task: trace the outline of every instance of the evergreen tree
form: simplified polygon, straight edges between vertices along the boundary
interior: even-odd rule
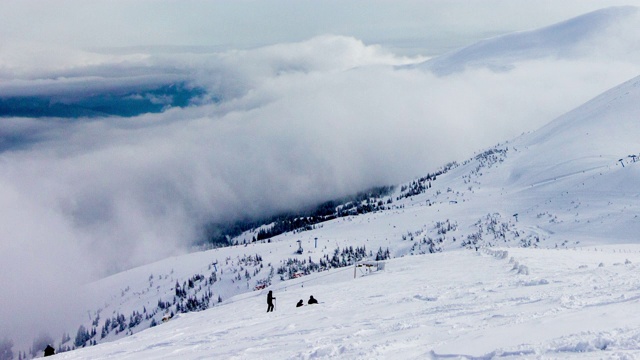
[[[86,343],[91,337],[90,333],[89,332],[84,326],[85,325],[81,325],[78,329],[74,344],[77,348],[82,347],[84,347]]]
[[[13,343],[10,339],[6,338],[2,339],[4,340],[0,340],[0,360],[13,360],[14,356],[12,348],[14,344]]]

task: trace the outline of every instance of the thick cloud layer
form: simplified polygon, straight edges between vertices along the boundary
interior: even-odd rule
[[[2,332],[16,332],[21,325],[30,330],[47,313],[65,313],[43,304],[41,293],[54,300],[64,298],[73,284],[180,252],[199,238],[204,223],[260,216],[297,208],[378,185],[395,184],[429,172],[449,161],[466,159],[479,149],[535,129],[603,91],[640,73],[637,46],[603,42],[597,36],[581,44],[583,51],[569,58],[538,57],[516,59],[506,70],[494,71],[481,65],[440,77],[425,69],[402,66],[424,62],[424,58],[403,58],[350,37],[322,36],[302,42],[276,45],[257,49],[207,54],[136,55],[102,55],[80,52],[50,64],[36,57],[26,64],[4,60],[0,96],[14,94],[18,89],[55,94],[74,90],[79,82],[90,82],[92,91],[179,81],[206,89],[209,95],[196,100],[193,106],[130,118],[111,117],[75,120],[6,118],[0,123],[1,144],[0,163],[0,196],[3,206],[0,218],[0,280],[3,285],[0,313]],[[35,321],[22,322],[28,312]]]

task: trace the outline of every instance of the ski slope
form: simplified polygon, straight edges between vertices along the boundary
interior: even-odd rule
[[[276,285],[273,290],[277,300],[275,313],[266,313],[265,292],[256,292],[234,297],[224,304],[203,312],[183,314],[167,323],[123,339],[58,355],[58,359],[305,359],[328,358],[359,359],[393,358],[412,359],[518,358],[527,357],[592,359],[607,358],[633,358],[640,355],[640,315],[635,311],[640,300],[640,267],[640,245],[571,249],[494,249],[477,252],[467,250],[400,258],[387,261],[385,270],[354,278],[353,267],[310,276],[304,285],[287,284],[286,289]],[[307,299],[312,294],[322,303],[295,308],[298,299]]]

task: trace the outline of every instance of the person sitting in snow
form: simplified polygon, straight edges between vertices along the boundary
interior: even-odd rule
[[[271,289],[268,293],[267,297],[267,301],[268,307],[267,312],[271,312],[275,309],[274,308],[273,300],[277,299],[274,297],[273,296]]]
[[[50,356],[55,354],[55,350],[51,345],[47,345],[47,346],[44,350],[44,357]]]
[[[301,298],[298,303],[297,302],[296,307],[302,307],[303,305],[303,301]]]
[[[318,301],[312,296],[314,295],[311,295],[308,301],[308,303],[309,305],[314,304],[318,304]]]

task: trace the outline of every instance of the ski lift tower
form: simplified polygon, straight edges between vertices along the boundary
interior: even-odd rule
[[[298,246],[298,248],[296,252],[298,254],[303,254],[303,249],[301,245],[301,240],[297,240]]]

